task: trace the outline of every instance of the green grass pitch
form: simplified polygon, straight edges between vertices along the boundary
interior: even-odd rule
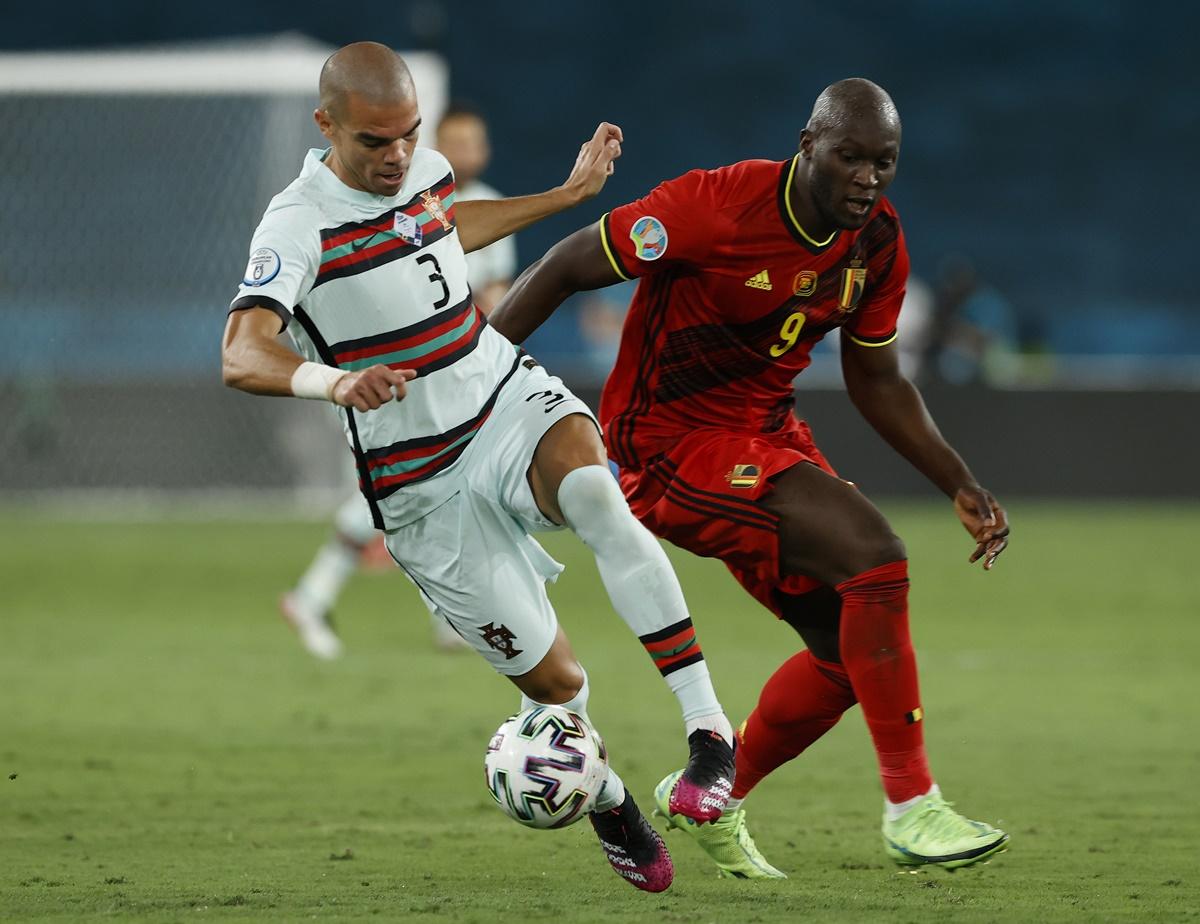
[[[763,853],[792,878],[771,883],[723,882],[678,831],[666,837],[678,867],[675,885],[661,896],[638,893],[611,874],[586,823],[556,833],[523,830],[496,810],[483,786],[482,757],[489,734],[517,704],[515,691],[474,657],[437,654],[416,594],[399,574],[357,576],[338,610],[348,656],[333,665],[310,660],[276,616],[275,602],[327,532],[326,523],[161,520],[145,523],[55,521],[28,510],[5,510],[0,538],[0,920],[280,920],[764,922],[769,921],[1168,921],[1200,918],[1200,674],[1200,576],[1194,545],[1200,507],[1012,504],[1015,543],[990,575],[965,564],[970,545],[947,506],[884,504],[912,555],[913,613],[932,766],[948,797],[969,815],[998,823],[1012,834],[1012,850],[978,870],[898,872],[882,856],[878,831],[881,798],[867,735],[857,710],[807,754],[766,780],[746,804]],[[544,542],[569,568],[551,594],[592,680],[592,713],[617,766],[647,811],[653,784],[686,755],[676,704],[630,633],[610,611],[587,551],[570,535],[551,535]],[[673,554],[722,698],[735,723],[751,708],[764,677],[799,646],[789,631],[754,606],[717,563]]]

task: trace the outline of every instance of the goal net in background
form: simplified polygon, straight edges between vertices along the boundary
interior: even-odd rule
[[[0,500],[150,500],[258,496],[322,502],[344,493],[352,482],[351,464],[330,408],[314,402],[269,400],[235,393],[221,385],[219,347],[226,311],[245,266],[250,237],[269,199],[297,175],[306,149],[324,144],[312,121],[319,69],[333,49],[293,35],[274,39],[84,54],[41,53],[0,55],[0,119],[7,128],[0,145],[0,421]],[[430,139],[447,99],[447,71],[440,56],[406,53],[421,99],[425,139]]]

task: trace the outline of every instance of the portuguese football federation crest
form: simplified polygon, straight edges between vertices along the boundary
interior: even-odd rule
[[[440,222],[444,230],[448,231],[452,230],[452,225],[448,218],[446,211],[439,197],[430,191],[421,193],[421,198],[426,210],[432,218]]]
[[[860,260],[853,260],[848,268],[843,269],[839,293],[838,306],[840,310],[846,313],[852,312],[856,307],[864,291],[867,272],[866,267],[862,266]]]

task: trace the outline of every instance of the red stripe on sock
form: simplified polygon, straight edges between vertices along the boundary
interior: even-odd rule
[[[695,640],[695,628],[690,626],[663,640],[643,643],[647,651],[653,656],[657,653],[676,650],[679,646]]]
[[[698,643],[693,643],[685,650],[675,655],[668,657],[658,657],[654,658],[655,666],[661,671],[665,668],[680,661],[698,654],[701,650]]]

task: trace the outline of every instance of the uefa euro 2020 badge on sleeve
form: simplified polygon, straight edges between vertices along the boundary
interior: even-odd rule
[[[254,251],[250,256],[243,280],[244,284],[248,286],[261,286],[267,284],[277,276],[281,267],[281,261],[277,252],[270,248],[263,247]]]

